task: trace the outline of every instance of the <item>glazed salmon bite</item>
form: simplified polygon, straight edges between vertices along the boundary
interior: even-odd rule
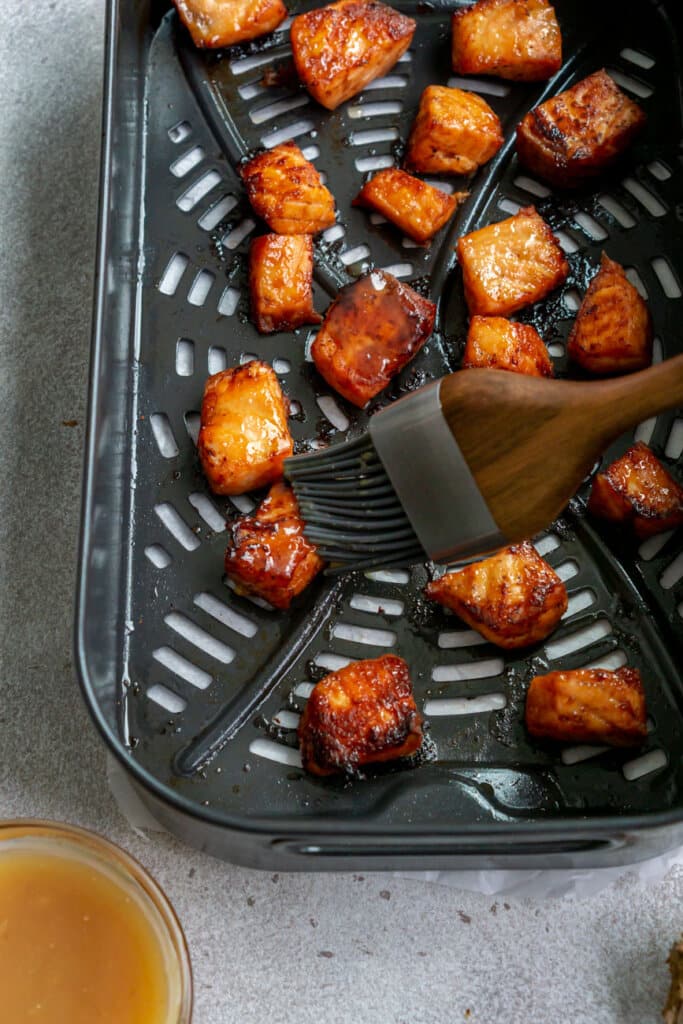
[[[465,297],[470,314],[507,316],[532,303],[540,300],[565,280],[570,269],[558,241],[547,224],[532,207],[521,208],[516,215],[463,236],[457,241],[457,253],[463,274]]]
[[[581,743],[602,743],[618,746],[630,746],[640,744],[647,736],[647,724],[645,696],[639,671],[625,667],[615,671],[596,669],[583,669],[553,672],[533,678],[527,693],[525,715],[527,728],[531,735],[562,742]]]
[[[599,270],[590,283],[578,312],[567,342],[567,353],[572,360],[588,372],[601,375],[627,373],[646,368],[652,362],[653,334],[651,318],[647,305],[632,283],[627,278],[623,268],[603,252]]]
[[[279,145],[256,156],[241,167],[240,172],[249,200],[256,214],[264,220],[274,233],[290,235],[315,234],[335,223],[335,204],[332,195],[322,182],[319,174],[314,165],[304,157],[302,151],[295,143],[290,141]]]
[[[562,43],[560,30],[553,7],[545,0],[481,0],[454,13],[452,19],[452,68],[457,74],[492,75],[517,81],[542,81],[556,73],[562,65]]]
[[[207,48],[223,47],[254,39],[273,31],[287,17],[287,10],[282,0],[174,0],[179,16],[188,29],[196,46]]]
[[[353,202],[353,206],[361,206],[373,209],[397,226],[408,236],[420,244],[426,243],[450,218],[458,205],[467,197],[468,193],[460,192],[449,195],[400,169],[390,168],[378,172],[365,184]]]
[[[386,74],[410,46],[416,27],[416,22],[377,0],[340,0],[295,17],[291,29],[291,41],[294,63],[301,82],[316,101],[329,110],[333,110],[367,86],[371,81]]]
[[[426,597],[454,611],[464,622],[491,642],[505,649],[515,649],[539,642],[549,635],[558,624],[567,607],[568,601],[565,585],[528,541],[504,549],[491,557],[446,574],[428,584],[425,590]]]
[[[277,609],[287,609],[291,603],[312,581],[324,565],[314,546],[305,538],[297,501],[291,489],[279,480],[271,488],[267,496],[254,513],[240,517],[229,526],[229,543],[225,556],[225,571],[238,594],[259,597]]]
[[[322,318],[313,308],[312,280],[313,276],[313,243],[310,235],[286,235],[269,234],[256,239],[251,243],[249,261],[249,278],[252,316],[257,329],[262,333],[296,329],[302,325],[319,323]]]
[[[637,536],[643,539],[683,525],[683,489],[647,446],[642,442],[638,442],[627,450],[622,456],[596,475],[592,487],[587,509],[593,516],[631,527]]]
[[[365,765],[404,757],[418,750],[422,742],[421,718],[414,700],[408,665],[401,657],[386,655],[378,658],[355,662],[327,676],[316,685],[307,702],[298,730],[303,766],[310,773],[323,776],[357,769]]]
[[[288,405],[272,368],[262,361],[254,360],[240,366],[225,370],[210,377],[206,382],[201,411],[198,452],[202,467],[211,488],[216,494],[235,495],[267,485],[282,476],[284,459],[293,453],[293,444],[287,423]]]
[[[500,121],[489,105],[477,94],[460,89],[431,85],[424,90],[407,145],[405,160],[405,168],[423,173],[470,174],[493,157],[504,142]]]
[[[554,373],[553,364],[545,345],[533,326],[508,320],[501,317],[472,316],[462,363],[464,368],[484,368],[499,369],[533,376],[552,377]]]
[[[573,187],[614,163],[644,126],[646,118],[641,108],[626,96],[604,70],[600,70],[527,113],[517,128],[517,154],[521,163],[538,176],[556,186]]]
[[[374,271],[341,291],[329,308],[311,349],[312,358],[319,373],[337,392],[358,407],[362,407],[385,387],[389,382],[417,353],[431,334],[436,310],[435,304],[424,298],[416,291],[384,271]]]

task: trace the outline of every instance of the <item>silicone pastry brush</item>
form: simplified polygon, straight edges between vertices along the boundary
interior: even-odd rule
[[[595,382],[575,382],[526,376],[499,370],[464,369],[433,382],[374,414],[365,436],[312,453],[287,458],[284,472],[293,487],[306,525],[305,533],[335,569],[404,566],[427,559],[446,564],[471,558],[535,535],[555,519],[608,445],[622,433],[647,418],[683,403],[683,354],[630,376]]]

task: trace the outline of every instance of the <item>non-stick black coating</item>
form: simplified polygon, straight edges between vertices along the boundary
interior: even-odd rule
[[[397,65],[386,88],[368,90],[332,114],[316,106],[296,85],[262,86],[265,69],[288,73],[288,33],[219,53],[197,52],[167,3],[110,5],[112,82],[108,95],[102,221],[78,624],[79,665],[88,701],[110,744],[163,803],[193,816],[197,843],[207,822],[245,835],[240,859],[249,859],[249,827],[270,838],[362,834],[352,865],[383,867],[401,846],[401,832],[434,863],[455,865],[458,854],[428,855],[437,835],[457,842],[487,828],[486,850],[504,864],[509,843],[559,835],[572,863],[596,861],[570,841],[573,834],[634,835],[659,820],[683,820],[681,580],[664,590],[659,578],[682,552],[680,530],[649,560],[639,556],[637,542],[604,529],[584,516],[585,487],[554,531],[558,546],[546,556],[551,564],[576,569],[567,587],[581,607],[551,640],[592,627],[594,637],[557,661],[543,647],[505,656],[490,646],[440,648],[438,636],[462,628],[456,619],[421,598],[429,567],[417,566],[407,582],[381,582],[354,575],[338,581],[319,578],[287,614],[266,610],[234,595],[221,577],[225,535],[213,532],[196,509],[197,496],[210,496],[186,424],[199,409],[207,368],[238,363],[247,353],[274,362],[287,395],[297,403],[291,425],[298,449],[344,436],[323,414],[315,399],[330,393],[307,359],[308,331],[260,337],[247,317],[246,258],[250,235],[233,249],[230,231],[252,216],[234,168],[272,132],[306,121],[297,143],[321,151],[315,159],[336,199],[344,238],[317,242],[316,305],[322,312],[340,285],[372,266],[410,265],[406,279],[440,303],[435,336],[395,382],[364,412],[335,399],[354,436],[375,408],[430,378],[459,366],[467,320],[453,246],[458,235],[534,202],[570,249],[571,278],[555,295],[521,314],[550,344],[558,375],[569,373],[563,346],[573,317],[572,300],[584,290],[603,250],[641,276],[664,358],[681,350],[680,299],[666,297],[651,262],[661,256],[681,272],[681,71],[675,33],[663,4],[557,2],[567,61],[555,79],[540,86],[473,80],[502,119],[508,144],[474,179],[453,183],[472,195],[429,249],[405,247],[397,231],[349,205],[365,176],[355,162],[378,156],[397,162],[423,87],[450,80],[450,4],[394,4],[419,21],[410,59]],[[294,720],[305,699],[295,689],[324,675],[317,656],[370,657],[386,649],[332,635],[341,624],[394,632],[393,650],[410,662],[417,701],[503,694],[504,709],[458,716],[430,716],[425,755],[413,767],[387,768],[356,780],[310,779],[296,766]],[[602,65],[628,77],[648,115],[647,129],[620,167],[577,193],[540,197],[529,192],[513,153],[514,126],[529,107]],[[644,751],[664,750],[666,764],[639,780],[627,782],[621,767],[635,755],[613,750],[578,764],[563,764],[556,747],[529,741],[523,726],[524,692],[531,675],[551,667],[575,667],[606,658],[642,668],[652,726]],[[154,510],[164,503],[176,509],[200,543],[190,552],[173,537]],[[658,417],[650,440],[655,452],[677,471],[665,453],[675,414]],[[173,296],[158,288],[175,253],[186,256],[188,266]],[[162,456],[152,426],[160,413],[166,415],[179,452]],[[402,602],[402,615],[378,614],[351,607],[358,593],[382,602]],[[197,222],[225,194],[237,201],[210,231]],[[183,196],[208,171],[219,180],[190,211]],[[186,704],[174,715],[147,696],[159,683]],[[187,297],[199,271],[214,275],[207,298],[197,307]],[[188,619],[225,647],[209,651],[186,639]],[[183,673],[209,685],[202,690],[164,665],[170,647],[187,660]],[[222,316],[217,306],[226,286],[241,293],[235,312]],[[623,228],[600,202],[605,195],[617,200],[632,225]],[[278,101],[301,104],[262,122],[260,108]],[[176,160],[200,146],[199,163],[180,177]],[[633,181],[660,205],[652,214],[634,194]],[[343,251],[366,245],[369,255],[345,266]],[[210,498],[221,517],[238,514],[230,500]],[[160,544],[172,559],[161,569],[149,560]],[[458,678],[440,682],[436,666],[450,666]],[[390,112],[362,116],[364,106],[380,103]],[[388,138],[369,142],[357,134],[378,129]],[[374,837],[384,852],[363,858]],[[622,452],[631,439],[624,437],[605,457]],[[641,855],[633,845],[619,855],[624,861]],[[562,455],[548,452],[548,472]],[[175,363],[179,349],[194,365]],[[290,764],[268,759],[279,750]],[[274,851],[264,864],[283,862]]]

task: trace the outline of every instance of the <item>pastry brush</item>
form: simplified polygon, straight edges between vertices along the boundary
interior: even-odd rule
[[[532,377],[501,370],[468,368],[436,380],[372,415],[366,435],[310,454],[294,456],[285,461],[284,470],[296,494],[307,536],[335,569],[407,566],[426,559],[445,564],[463,561],[535,535],[556,518],[608,445],[627,429],[664,410],[683,404],[683,354],[629,376],[589,383]]]

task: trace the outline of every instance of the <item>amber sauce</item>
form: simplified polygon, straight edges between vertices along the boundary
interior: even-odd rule
[[[113,875],[67,853],[25,849],[0,854],[0,1020],[5,1024],[165,1024],[169,1019],[169,1001],[166,962],[156,928],[134,894],[126,891]]]

